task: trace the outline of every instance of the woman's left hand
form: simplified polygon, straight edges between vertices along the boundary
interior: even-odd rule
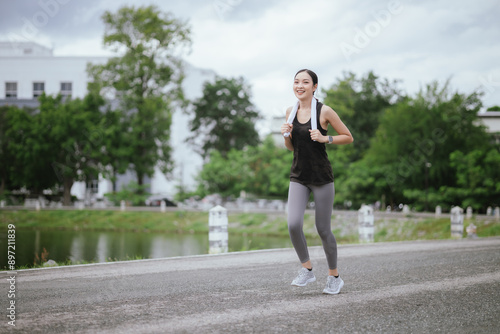
[[[310,134],[312,140],[315,141],[322,143],[325,142],[325,138],[318,129],[314,129],[316,130],[309,130]]]

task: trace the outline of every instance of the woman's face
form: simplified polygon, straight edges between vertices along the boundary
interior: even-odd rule
[[[316,88],[316,85],[313,85],[313,81],[310,75],[305,71],[304,71],[297,74],[294,80],[293,89],[295,96],[300,100],[305,99],[312,98],[314,92]]]

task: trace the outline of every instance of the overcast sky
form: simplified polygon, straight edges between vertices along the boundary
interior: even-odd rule
[[[436,80],[442,83],[451,78],[451,89],[467,94],[481,87],[486,94],[483,99],[485,106],[500,105],[500,5],[497,0],[372,1],[368,0],[339,1],[325,0],[187,0],[163,1],[141,0],[130,1],[120,0],[15,0],[0,0],[0,40],[8,40],[15,36],[29,39],[54,48],[54,55],[112,55],[101,46],[104,28],[100,17],[105,10],[115,11],[126,4],[145,5],[154,4],[189,23],[192,30],[192,51],[184,59],[196,67],[213,70],[223,77],[245,77],[252,87],[253,101],[263,115],[284,115],[285,109],[296,101],[291,88],[295,72],[302,68],[310,68],[318,74],[320,88],[328,88],[348,70],[360,76],[371,70],[379,77],[402,80],[400,87],[411,95],[427,84]]]

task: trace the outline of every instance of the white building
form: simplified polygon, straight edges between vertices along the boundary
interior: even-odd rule
[[[0,42],[0,105],[13,104],[19,106],[38,107],[38,102],[36,98],[43,92],[50,95],[59,93],[81,99],[86,93],[88,78],[86,70],[87,63],[102,64],[107,61],[108,57],[64,57],[54,56],[52,50],[32,42]],[[149,180],[151,193],[171,198],[176,194],[176,186],[182,186],[186,189],[192,190],[195,186],[195,178],[202,165],[202,158],[184,141],[190,136],[189,125],[189,117],[181,110],[175,110],[172,117],[171,136],[175,166],[173,173],[173,180],[168,180],[157,168],[153,177]],[[208,70],[203,70],[187,65],[185,69],[185,78],[183,85],[186,98],[193,99],[202,96],[202,84],[208,80],[212,81],[215,76],[215,72]],[[78,199],[102,198],[105,193],[112,191],[111,182],[101,177],[88,183],[76,182],[71,191]],[[132,172],[121,176],[117,183],[118,190],[135,176]]]
[[[500,111],[487,111],[485,112],[481,112],[477,114],[482,123],[486,126],[488,132],[491,133],[496,143],[500,143]]]

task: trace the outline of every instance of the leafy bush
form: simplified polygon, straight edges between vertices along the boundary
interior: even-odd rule
[[[137,206],[141,206],[145,205],[145,200],[151,195],[146,192],[147,185],[138,185],[138,183],[132,180],[128,185],[124,186],[122,190],[118,192],[110,193],[105,194],[106,198],[107,198],[116,205],[119,205],[122,200],[126,202],[128,205]]]

